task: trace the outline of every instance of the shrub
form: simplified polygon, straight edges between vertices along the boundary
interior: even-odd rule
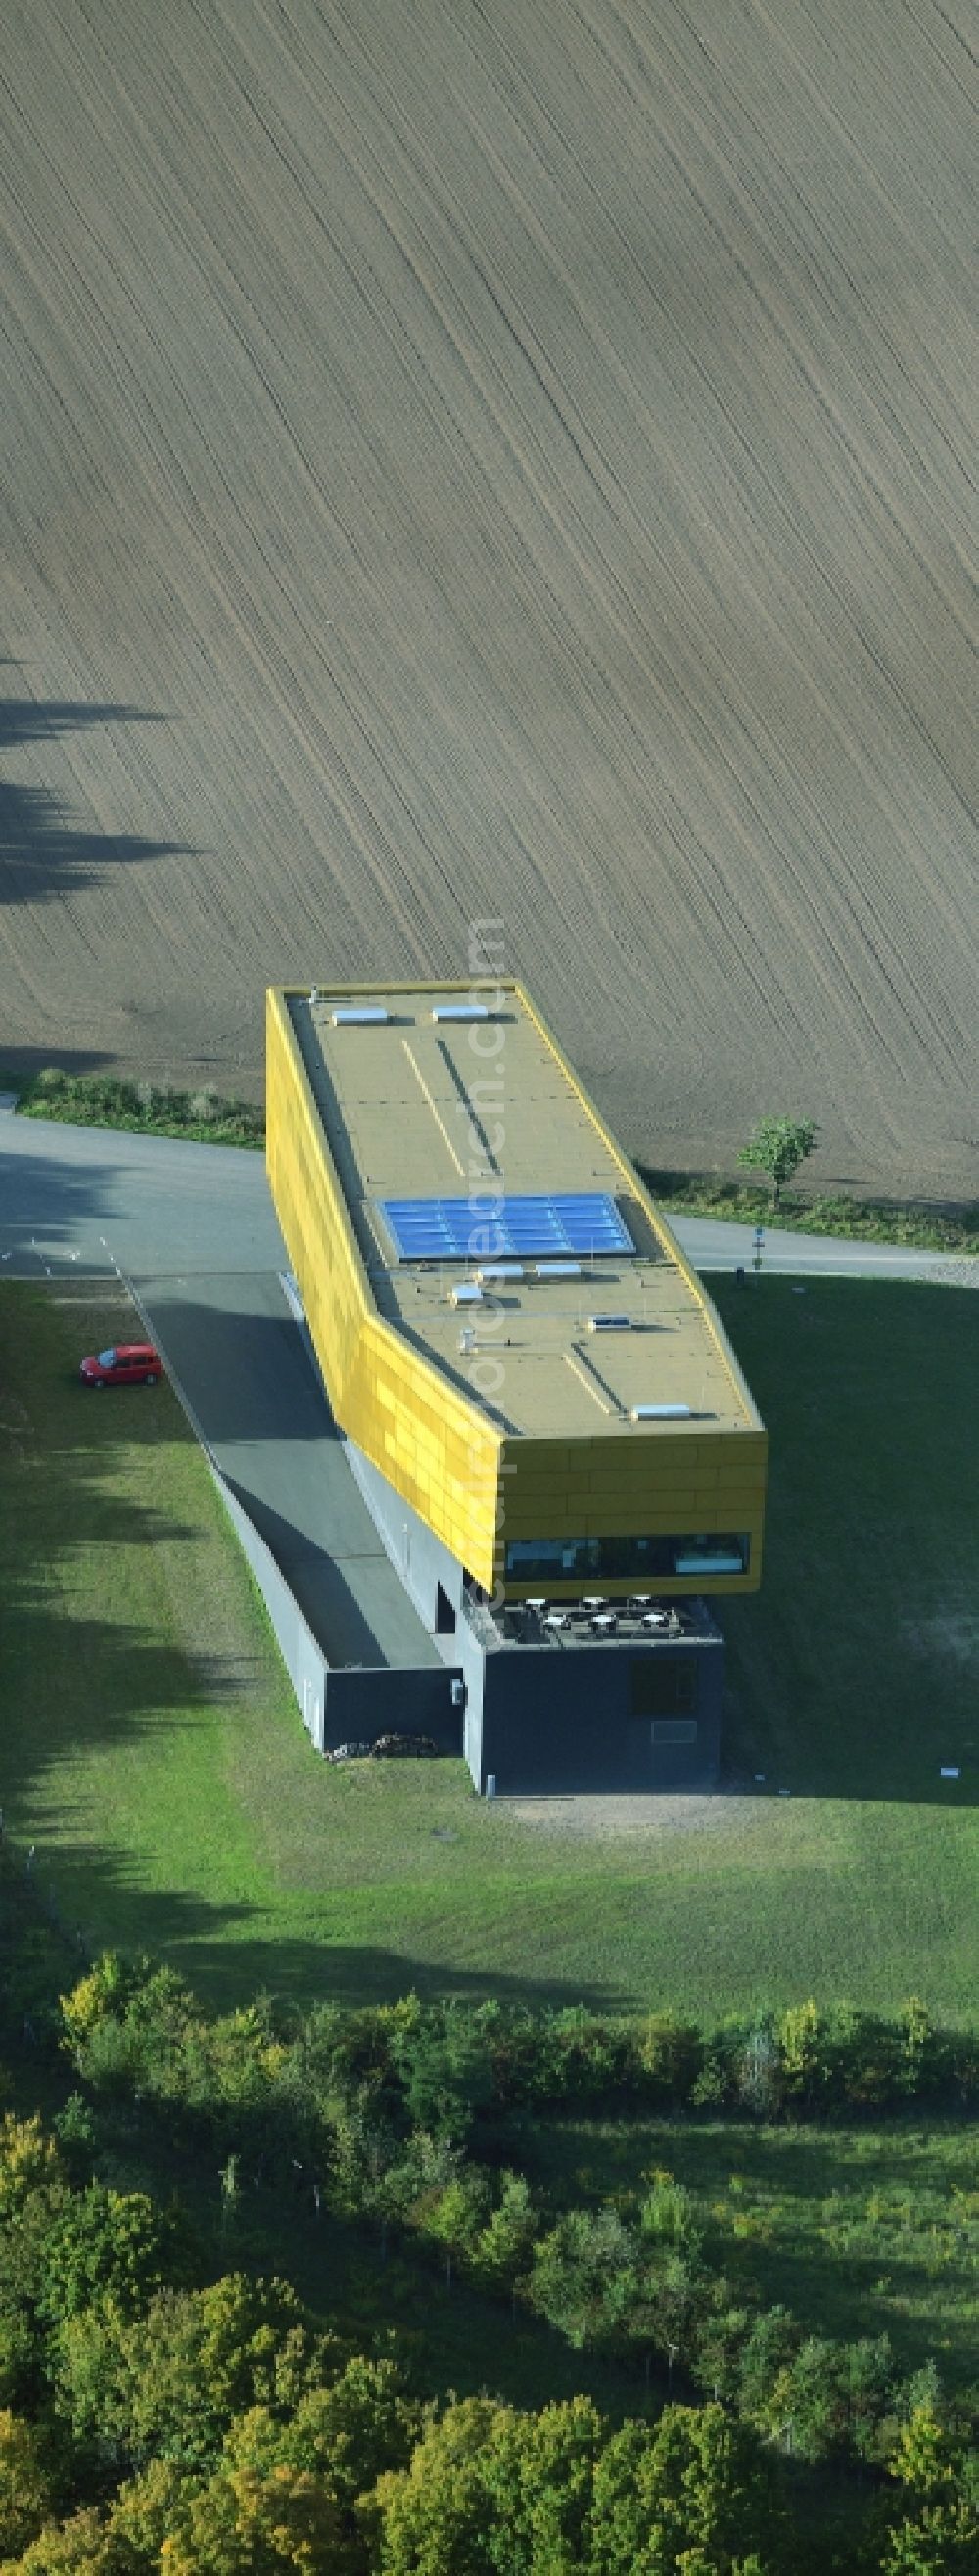
[[[642,2090],[647,2099],[679,2107],[690,2100],[704,2061],[704,2041],[696,2025],[679,2021],[666,2012],[646,2017],[639,2025],[636,2036],[636,2056],[643,2081]]]

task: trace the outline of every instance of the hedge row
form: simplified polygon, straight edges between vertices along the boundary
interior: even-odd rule
[[[239,2134],[243,2115],[254,2132],[269,2122],[314,2132],[325,2112],[369,2106],[389,2123],[462,2139],[480,2122],[521,2107],[557,2109],[566,2104],[660,2112],[731,2112],[766,2119],[897,2112],[913,2104],[946,2104],[961,2110],[979,2100],[979,2044],[973,2035],[940,2030],[916,1997],[891,2021],[846,2005],[823,2009],[811,2000],[777,2014],[736,2018],[709,2032],[664,2012],[626,2021],[572,2010],[533,2012],[509,2003],[422,2002],[413,1994],[392,2005],[355,2012],[324,2004],[303,2017],[279,2012],[267,1998],[243,2012],[209,2019],[173,1972],[107,1954],[61,2003],[64,2040],[80,2073],[104,2087],[130,2089],[200,2114],[213,2133]]]

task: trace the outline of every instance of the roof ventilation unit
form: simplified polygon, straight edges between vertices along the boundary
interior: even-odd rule
[[[596,1333],[631,1330],[631,1318],[625,1314],[602,1314],[588,1317],[587,1326],[588,1333]]]
[[[571,1260],[567,1261],[556,1260],[547,1262],[537,1262],[535,1266],[535,1275],[540,1280],[575,1278],[582,1276],[582,1266],[580,1262]]]
[[[691,1418],[691,1407],[684,1403],[646,1403],[634,1405],[631,1409],[630,1417],[633,1421],[660,1420],[675,1420]]]
[[[524,1277],[524,1268],[520,1262],[501,1262],[481,1265],[478,1270],[477,1277],[480,1283],[507,1281],[522,1281]]]
[[[480,1286],[475,1282],[463,1282],[453,1286],[450,1292],[450,1301],[455,1307],[472,1305],[483,1300]]]
[[[378,1005],[345,1005],[332,1007],[330,1014],[332,1026],[374,1024],[382,1024],[388,1021],[389,1015],[386,1007]]]
[[[477,1003],[461,1003],[432,1006],[432,1022],[477,1021],[486,1021],[490,1016],[488,1005]]]

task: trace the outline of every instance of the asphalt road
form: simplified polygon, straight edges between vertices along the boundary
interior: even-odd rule
[[[0,1115],[0,1277],[125,1276],[132,1282],[150,1329],[217,1463],[269,1546],[330,1662],[417,1667],[437,1660],[434,1645],[387,1560],[346,1460],[319,1380],[289,1313],[281,1282],[289,1263],[267,1187],[263,1158],[255,1153]],[[979,1280],[979,1262],[938,1261],[933,1255],[777,1234],[768,1237],[759,1262],[764,1271]],[[707,1271],[751,1267],[757,1258],[751,1229],[682,1219],[676,1230],[690,1257]]]
[[[12,1118],[0,1115],[0,1277],[127,1276],[197,1428],[253,1523],[259,1528],[330,1662],[409,1667],[438,1663],[437,1651],[389,1563],[349,1468],[320,1383],[290,1314],[279,1279],[289,1264],[267,1188],[260,1154]]]
[[[252,1152],[0,1115],[0,1268],[21,1276],[55,1275],[77,1265],[93,1275],[117,1266],[135,1278],[287,1271],[288,1260],[268,1191],[262,1155]],[[760,1256],[763,1273],[910,1279],[979,1286],[979,1257],[947,1255],[769,1230]],[[688,1257],[705,1273],[752,1266],[755,1250],[752,1228],[693,1218],[670,1220]]]
[[[332,1664],[438,1666],[440,1657],[391,1564],[351,1472],[319,1378],[289,1310],[276,1270],[140,1274],[133,1284],[155,1340],[218,1466],[284,1574],[294,1598]]]
[[[94,1276],[117,1266],[131,1276],[281,1270],[289,1266],[266,1183],[263,1156],[252,1151],[207,1146],[13,1117],[0,1116],[0,1265],[21,1276],[56,1275],[76,1266]]]

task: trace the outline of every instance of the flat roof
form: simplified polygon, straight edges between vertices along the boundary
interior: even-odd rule
[[[423,984],[287,990],[288,1008],[378,1312],[503,1432],[537,1439],[699,1437],[759,1425],[759,1418],[721,1329],[666,1225],[583,1094],[521,987],[502,983],[496,999],[481,997],[481,1019],[433,1018],[439,1007],[466,1008],[465,987]],[[482,1300],[455,1306],[451,1294],[498,1256],[493,1216],[502,1198],[551,1198],[610,1197],[635,1248],[581,1257],[579,1276],[537,1275],[529,1258],[522,1275],[487,1283]],[[474,1257],[399,1258],[400,1235],[385,1217],[384,1202],[464,1200],[472,1207]],[[633,1421],[632,1407],[687,1405],[689,1417]],[[628,1322],[590,1331],[589,1319],[618,1316]],[[333,1017],[359,1008],[387,1014],[382,1018]]]

